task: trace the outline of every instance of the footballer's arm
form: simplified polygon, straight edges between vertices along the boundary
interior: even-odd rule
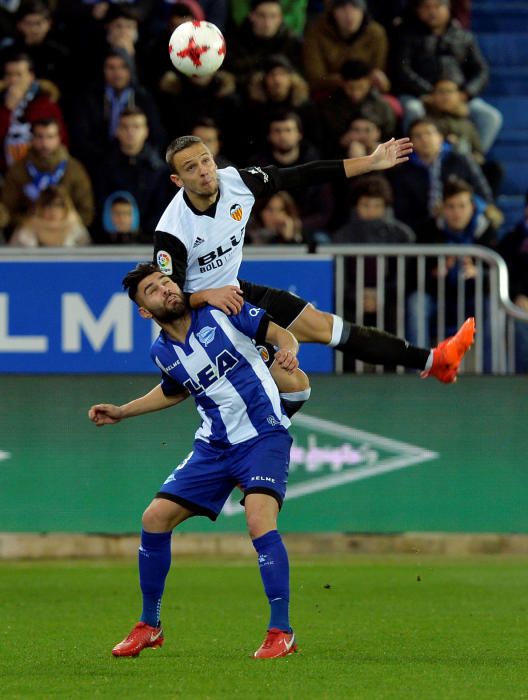
[[[95,423],[97,427],[109,424],[115,424],[126,418],[130,418],[148,413],[165,409],[174,406],[183,401],[190,395],[186,389],[176,394],[170,395],[165,394],[160,384],[158,385],[145,395],[120,406],[109,404],[96,404],[89,409],[88,416],[91,421]]]
[[[279,348],[275,354],[275,361],[279,366],[290,374],[297,370],[299,366],[297,356],[299,349],[299,344],[297,340],[291,332],[279,326],[270,320],[265,336],[266,342]]]

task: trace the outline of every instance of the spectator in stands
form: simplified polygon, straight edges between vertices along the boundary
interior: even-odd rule
[[[528,192],[525,197],[525,206],[523,219],[509,232],[504,236],[499,245],[499,251],[504,258],[508,267],[510,287],[510,296],[516,305],[528,313]],[[515,343],[516,373],[528,373],[528,322],[515,321]]]
[[[457,153],[451,144],[446,141],[433,120],[426,117],[415,121],[411,126],[409,134],[413,143],[414,150],[409,159],[398,171],[397,176],[391,177],[395,198],[395,215],[416,231],[418,226],[429,216],[436,216],[442,206],[442,195],[443,187],[451,175],[469,182],[476,194],[491,207],[492,203],[492,192],[480,168],[469,155]]]
[[[91,243],[91,238],[72,202],[66,189],[60,185],[52,185],[40,193],[34,205],[32,213],[23,219],[20,224],[15,230],[9,242],[10,245],[28,247],[64,247],[83,246]]]
[[[101,160],[93,175],[97,202],[98,220],[102,221],[101,215],[106,201],[111,194],[119,190],[129,192],[137,203],[140,214],[139,229],[145,233],[145,242],[149,242],[161,213],[172,197],[173,191],[170,181],[168,167],[147,140],[149,134],[146,114],[138,106],[124,109],[120,115],[116,135],[116,141]]]
[[[153,95],[157,99],[164,85],[169,85],[174,75],[174,69],[168,58],[168,47],[171,35],[178,26],[185,22],[204,19],[204,15],[199,6],[190,5],[186,2],[176,2],[167,6],[165,26],[153,35],[142,52],[143,60],[141,64],[137,66],[138,72],[142,82]]]
[[[94,208],[92,186],[86,170],[81,163],[71,156],[66,148],[61,142],[60,125],[56,119],[51,117],[36,120],[33,124],[31,146],[25,157],[10,167],[6,175],[3,193],[3,200],[9,211],[11,225],[18,225],[23,217],[26,216],[42,191],[52,186],[61,185],[69,196],[84,225],[89,226],[94,218]]]
[[[158,111],[150,94],[136,81],[133,64],[127,52],[119,47],[107,53],[103,66],[103,83],[83,92],[76,101],[70,122],[73,147],[73,151],[92,172],[113,143],[119,121],[119,117],[125,108],[140,107],[147,116],[149,135],[149,143],[156,149],[160,150],[165,141],[165,136],[161,125]]]
[[[481,245],[492,248],[497,248],[497,232],[495,228],[475,202],[473,189],[470,184],[454,176],[446,182],[443,191],[442,204],[438,216],[431,218],[416,230],[418,244],[434,244]],[[445,330],[445,335],[451,335],[457,324],[458,304],[458,279],[461,274],[464,280],[466,309],[462,313],[473,316],[475,313],[475,284],[477,269],[473,258],[466,257],[461,260],[455,257],[448,256],[444,266],[440,266],[434,258],[428,258],[426,265],[425,296],[424,302],[425,322],[425,338],[421,338],[420,342],[428,343],[433,336],[437,336]],[[422,300],[419,291],[412,291],[407,298],[407,338],[412,344],[419,341],[419,317]],[[439,277],[445,279],[445,307],[446,329],[436,329],[438,281]],[[409,289],[416,289],[416,277],[409,280]]]
[[[0,62],[2,66],[10,55],[25,54],[30,57],[38,79],[44,79],[53,82],[63,93],[69,84],[68,78],[71,67],[70,55],[68,49],[52,38],[50,32],[52,25],[52,13],[47,4],[41,0],[25,0],[20,6],[16,14],[16,33],[12,39],[5,40],[2,44],[2,49],[0,53]]]
[[[246,241],[256,245],[283,244],[289,245],[294,244],[299,244],[303,242],[302,229],[302,223],[293,197],[288,192],[280,191],[270,197],[257,201],[247,228]]]
[[[302,36],[306,23],[309,0],[281,0],[281,5],[284,23],[296,36]],[[230,4],[231,16],[236,25],[239,26],[248,15],[251,8],[251,0],[231,0]]]
[[[191,135],[196,136],[202,140],[212,154],[218,168],[221,168],[233,165],[222,153],[222,135],[215,121],[211,118],[207,117],[203,117],[195,123],[191,131]]]
[[[139,228],[145,233],[145,243],[150,241],[160,215],[172,197],[173,193],[169,177],[170,173],[167,165],[148,142],[148,127],[146,114],[138,107],[128,107],[121,112],[116,133],[116,142],[102,159],[95,173],[94,182],[99,222],[106,201],[111,194],[119,190],[129,192],[137,203],[140,214]]]
[[[369,66],[373,83],[381,92],[387,92],[391,86],[386,74],[387,62],[388,42],[385,29],[369,17],[366,0],[331,0],[328,10],[307,27],[303,49],[303,57],[306,76],[315,97],[321,99],[343,84],[340,69],[346,60],[361,60]]]
[[[293,66],[287,57],[277,53],[265,59],[260,69],[251,76],[247,93],[248,100],[247,107],[247,123],[250,131],[248,139],[254,148],[259,148],[265,145],[267,126],[272,116],[280,111],[292,111],[297,113],[302,123],[305,137],[315,145],[319,145],[321,140],[320,118],[315,105],[310,98],[309,88],[307,82]]]
[[[275,165],[282,168],[298,166],[321,158],[318,151],[312,144],[303,139],[302,125],[297,114],[293,112],[284,112],[274,116],[268,126],[267,138],[268,142],[267,148],[250,159],[252,165],[264,166],[269,165]],[[328,183],[308,186],[293,193],[294,199],[300,214],[304,239],[308,242],[328,240],[328,231],[334,205],[332,189]]]
[[[67,143],[67,135],[61,110],[57,103],[58,91],[55,85],[48,81],[36,80],[32,62],[27,54],[15,54],[5,63],[3,87],[0,92],[0,173],[4,173],[7,167],[24,157],[28,150],[31,142],[31,123],[43,118],[53,118],[58,123],[62,142]]]
[[[342,135],[339,142],[341,148],[340,155],[345,158],[366,156],[371,154],[381,142],[381,129],[374,120],[363,117],[356,117],[350,123],[347,130]]]
[[[373,86],[370,68],[362,61],[349,60],[344,62],[340,69],[340,73],[342,80],[342,86],[336,89],[333,93],[321,106],[321,111],[329,144],[328,150],[334,153],[338,152],[338,145],[341,138],[347,130],[351,121],[357,117],[364,117],[373,121],[381,128],[381,140],[386,140],[394,135],[396,127],[396,118],[392,109]]]
[[[423,98],[431,93],[437,80],[446,79],[455,82],[461,89],[468,103],[470,117],[474,122],[480,136],[483,152],[488,153],[502,125],[502,116],[498,110],[477,96],[483,91],[488,79],[488,68],[472,33],[462,28],[451,18],[449,0],[415,0],[414,9],[416,22],[406,22],[402,27],[397,47],[397,83],[405,113],[404,127],[425,114]]]
[[[273,54],[284,54],[296,68],[301,68],[301,40],[292,33],[284,24],[281,4],[280,0],[251,0],[251,11],[247,18],[227,41],[229,48],[226,55],[226,69],[234,73],[240,86],[246,85],[252,73],[259,69],[265,59]]]
[[[102,225],[104,233],[101,242],[121,245],[147,243],[152,240],[152,234],[142,232],[140,228],[140,213],[136,200],[130,192],[118,190],[111,193],[104,203],[102,218]]]
[[[136,47],[139,36],[139,19],[134,9],[125,5],[112,5],[108,10],[105,17],[105,35],[107,47],[111,49],[120,48],[126,51],[134,62],[135,71],[137,67],[135,61],[136,53]]]
[[[245,140],[242,136],[244,132],[243,120],[244,116],[240,107],[241,101],[236,89],[235,77],[227,71],[220,70],[212,75],[188,77],[173,71],[169,80],[162,80],[162,91],[159,101],[163,123],[171,139],[188,132],[189,134],[196,121],[204,117],[212,118],[217,124],[223,136],[223,145],[228,158],[238,160],[247,147]]]
[[[415,235],[409,227],[392,216],[392,193],[390,185],[383,175],[369,175],[358,178],[351,182],[350,197],[351,206],[348,221],[332,235],[332,242],[338,244],[407,244],[415,241]],[[380,285],[376,259],[372,257],[366,257],[364,263],[363,319],[367,325],[378,325],[376,316],[378,311],[377,290]],[[384,315],[384,328],[395,331],[396,296],[393,292],[396,287],[396,272],[392,264],[385,267],[384,274],[385,298]],[[347,317],[353,319],[357,308],[356,299],[356,260],[348,257],[345,262],[346,266],[345,306],[347,310]]]

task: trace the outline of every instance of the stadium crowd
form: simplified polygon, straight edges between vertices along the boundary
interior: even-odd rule
[[[528,224],[523,221],[502,243],[498,231],[503,216],[495,204],[502,177],[500,164],[489,160],[487,155],[502,125],[501,113],[481,97],[490,73],[470,26],[470,0],[180,0],[0,0],[0,244],[19,246],[61,246],[150,243],[157,220],[175,192],[163,154],[168,142],[184,133],[201,136],[220,166],[274,165],[288,167],[313,161],[366,155],[385,139],[409,134],[415,147],[409,162],[383,175],[366,176],[347,182],[315,185],[302,192],[280,192],[256,206],[246,235],[249,244],[386,243],[478,243],[503,252],[513,275],[512,287],[523,305],[526,301],[526,266],[518,265],[526,247]],[[226,34],[227,59],[215,75],[189,78],[174,71],[168,56],[168,39],[178,25],[191,19],[212,21]]]

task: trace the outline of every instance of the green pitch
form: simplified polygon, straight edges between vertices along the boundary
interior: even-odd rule
[[[249,655],[262,641],[267,621],[267,605],[261,591],[256,563],[251,560],[220,562],[175,561],[168,580],[163,611],[166,640],[161,650],[146,650],[137,659],[113,659],[109,649],[127,633],[137,618],[140,603],[134,563],[9,563],[0,565],[0,683],[2,698],[147,698],[154,700],[169,698],[213,699],[220,698],[383,699],[406,700],[527,698],[528,645],[527,624],[528,598],[528,561],[518,558],[441,559],[409,555],[405,557],[294,560],[292,567],[292,619],[302,652],[276,661],[254,661]]]

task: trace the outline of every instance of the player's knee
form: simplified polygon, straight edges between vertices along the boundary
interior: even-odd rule
[[[159,502],[153,501],[145,510],[142,517],[142,526],[145,531],[150,532],[165,532],[172,529],[172,524],[167,514],[159,506]]]
[[[289,329],[296,337],[301,342],[311,342],[315,343],[328,344],[332,341],[334,318],[332,314],[315,309],[313,306],[309,306],[304,311]]]

